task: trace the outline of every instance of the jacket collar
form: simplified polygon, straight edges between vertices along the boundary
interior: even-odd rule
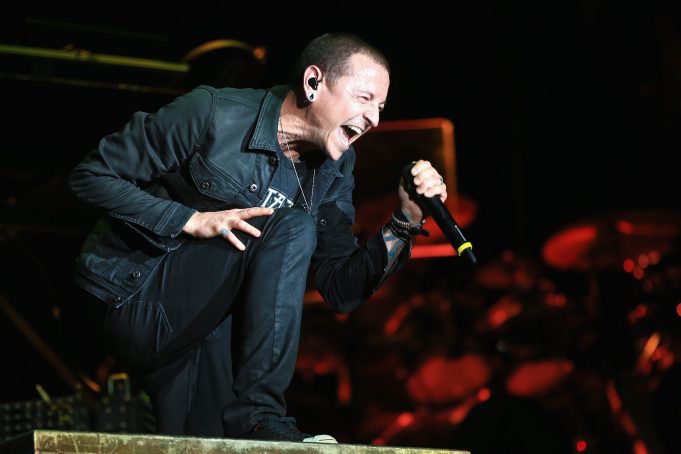
[[[286,158],[281,152],[277,139],[278,123],[280,112],[284,99],[290,88],[288,85],[280,85],[270,88],[267,92],[264,98],[248,148],[269,151],[278,154],[281,158]],[[333,177],[344,177],[339,169],[346,156],[344,155],[337,161],[332,160],[327,158],[320,167],[319,171]]]

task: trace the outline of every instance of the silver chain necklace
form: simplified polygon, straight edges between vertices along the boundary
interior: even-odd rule
[[[292,156],[289,145],[289,141],[287,135],[285,131],[280,116],[279,120],[279,124],[284,137],[285,143],[290,161],[291,161],[295,175],[305,203],[304,208],[311,216],[312,212],[311,204],[313,199],[316,173],[316,169],[313,167],[313,175],[311,191],[310,200],[309,204],[304,193],[301,182],[296,169],[295,163],[292,158]]]

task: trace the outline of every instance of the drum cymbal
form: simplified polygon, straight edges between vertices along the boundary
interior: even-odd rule
[[[624,260],[628,258],[635,258],[643,254],[654,254],[665,255],[671,251],[674,241],[681,232],[681,213],[659,209],[648,209],[635,211],[621,212],[593,218],[572,224],[550,237],[542,247],[542,256],[546,263],[559,269],[580,271],[614,269],[621,267]]]

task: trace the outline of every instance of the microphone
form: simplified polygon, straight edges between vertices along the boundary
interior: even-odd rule
[[[439,196],[427,197],[425,195],[416,193],[411,170],[416,162],[411,162],[403,168],[402,175],[406,184],[408,193],[417,199],[419,204],[426,214],[431,216],[441,230],[459,255],[467,258],[472,265],[477,264],[477,260],[472,250],[472,244],[466,240],[457,223],[447,209]]]

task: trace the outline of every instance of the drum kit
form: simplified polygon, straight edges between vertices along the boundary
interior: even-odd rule
[[[660,208],[610,213],[576,222],[551,235],[542,245],[540,260],[505,251],[499,259],[480,264],[472,273],[472,287],[447,293],[438,288],[403,298],[382,321],[373,316],[383,335],[397,340],[392,349],[400,349],[400,341],[411,344],[431,326],[444,336],[448,346],[427,347],[402,361],[392,361],[394,370],[400,369],[401,394],[392,401],[406,397],[410,405],[403,408],[387,408],[382,412],[375,409],[359,427],[360,435],[377,444],[441,446],[443,433],[457,434],[470,414],[485,414],[481,409],[500,397],[539,402],[554,418],[556,424],[569,433],[567,443],[628,445],[652,448],[661,445],[654,432],[645,428],[645,406],[673,369],[678,371],[681,354],[681,267],[678,244],[681,233],[681,213]],[[451,318],[461,317],[465,305],[466,327]],[[446,299],[445,305],[429,301]]]

